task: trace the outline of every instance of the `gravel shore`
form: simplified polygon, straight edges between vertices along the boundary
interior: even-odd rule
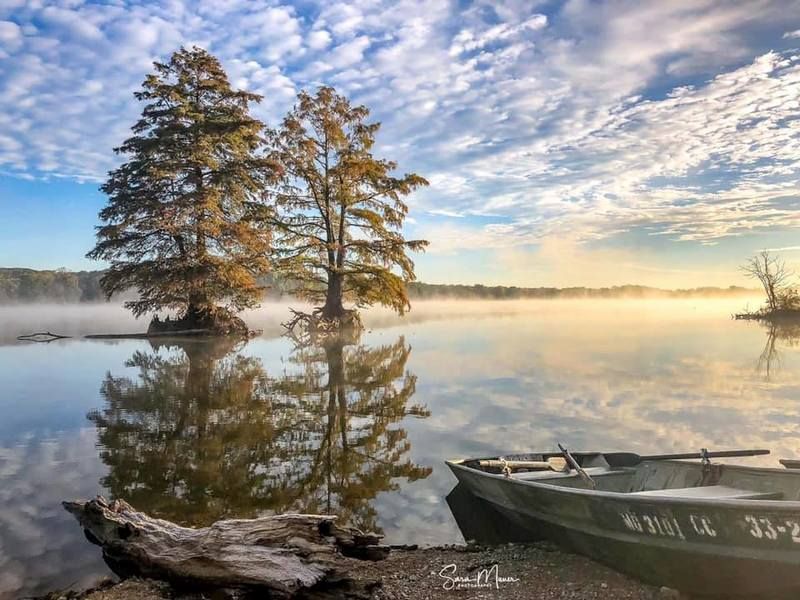
[[[583,557],[563,552],[548,544],[512,544],[492,547],[462,546],[394,550],[387,559],[377,562],[359,562],[353,573],[355,579],[363,581],[379,580],[381,584],[373,593],[374,600],[450,600],[457,598],[503,600],[586,600],[599,599],[648,600],[679,597],[671,591],[653,588],[640,583]],[[115,600],[196,600],[213,597],[176,595],[164,584],[149,581],[129,580],[81,596],[53,595],[48,599]]]
[[[383,584],[381,592],[387,599],[439,600],[458,598],[480,599],[539,600],[582,600],[599,599],[650,600],[661,596],[658,590],[635,581],[588,559],[561,551],[550,544],[512,544],[500,546],[436,548],[393,552],[388,559],[379,563],[365,563],[358,572],[357,577],[378,578]]]

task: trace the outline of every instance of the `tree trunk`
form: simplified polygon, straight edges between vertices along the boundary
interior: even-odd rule
[[[326,301],[322,313],[323,317],[328,319],[341,318],[345,313],[343,302],[343,275],[336,273],[329,274],[327,290]]]
[[[333,516],[291,514],[250,519],[218,521],[209,527],[197,529],[182,527],[168,521],[152,518],[120,500],[110,503],[100,497],[87,502],[63,502],[65,509],[76,517],[90,540],[102,547],[104,560],[121,577],[139,576],[169,581],[173,586],[206,590],[232,589],[269,597],[290,597],[313,588],[317,590],[328,587],[345,588],[354,595],[359,595],[346,571],[355,565],[354,559],[378,560],[387,557],[389,548],[378,544],[380,536],[362,533],[356,529],[337,525]]]
[[[187,322],[196,324],[204,321],[204,316],[208,314],[208,305],[206,300],[199,294],[194,294],[190,299],[185,315],[183,317]]]

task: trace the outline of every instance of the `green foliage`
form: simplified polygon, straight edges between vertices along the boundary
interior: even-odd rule
[[[275,269],[295,285],[294,293],[313,302],[325,302],[324,317],[341,316],[343,299],[361,306],[379,303],[402,313],[409,308],[406,283],[415,280],[414,265],[407,252],[424,250],[428,243],[423,240],[406,240],[401,233],[408,208],[401,199],[428,181],[413,173],[397,177],[392,175],[397,166],[394,162],[374,157],[371,152],[380,123],[366,123],[369,112],[365,106],[351,106],[348,100],[329,87],[320,87],[315,96],[301,91],[296,107],[287,115],[280,128],[269,135],[273,159],[283,166],[285,176],[274,194],[277,211],[275,222],[276,250]]]
[[[168,63],[155,63],[155,73],[148,75],[135,98],[146,103],[140,120],[132,127],[133,135],[114,151],[128,156],[128,161],[110,173],[102,189],[109,197],[109,202],[99,215],[104,224],[98,228],[96,247],[86,256],[111,262],[101,284],[107,296],[133,287],[140,297],[125,304],[137,315],[164,309],[187,311],[191,305],[204,310],[222,302],[236,311],[256,305],[262,293],[255,277],[267,270],[269,236],[263,225],[266,208],[260,201],[265,184],[275,171],[273,163],[257,153],[263,141],[263,124],[249,115],[249,103],[261,101],[258,95],[232,89],[218,59],[196,47],[175,52]]]

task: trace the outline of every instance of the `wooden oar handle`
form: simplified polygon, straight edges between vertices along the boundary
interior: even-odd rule
[[[496,468],[526,469],[539,470],[553,470],[558,471],[563,470],[563,465],[552,464],[544,461],[531,461],[490,459],[488,460],[479,460],[479,466],[483,467]]]

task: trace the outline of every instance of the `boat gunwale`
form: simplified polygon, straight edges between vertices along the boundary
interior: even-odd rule
[[[640,496],[630,492],[619,492],[569,487],[549,484],[534,480],[522,480],[500,474],[491,473],[464,465],[467,461],[488,460],[485,458],[471,458],[456,460],[444,460],[451,469],[455,467],[461,470],[500,481],[547,491],[554,491],[560,494],[585,496],[589,498],[608,499],[644,504],[648,504],[700,506],[718,506],[728,508],[747,508],[762,507],[771,511],[779,508],[778,512],[797,512],[800,508],[800,500],[757,499],[690,498],[663,496]],[[767,471],[800,477],[800,472],[794,473],[785,469],[770,467],[752,467],[737,465],[727,465],[733,468],[748,470]],[[657,462],[672,463],[687,463],[680,460],[666,460]],[[585,453],[589,454],[604,454],[602,453]]]

